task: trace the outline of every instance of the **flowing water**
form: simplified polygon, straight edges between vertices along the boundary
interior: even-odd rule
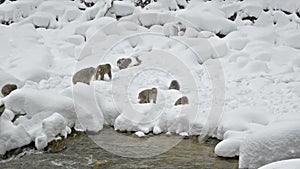
[[[177,136],[165,136],[167,135],[152,136],[145,138],[138,138],[131,135],[119,133],[110,128],[104,128],[98,136],[93,136],[92,139],[85,134],[80,134],[75,137],[74,135],[69,137],[64,143],[65,149],[57,152],[43,152],[32,150],[26,151],[23,156],[21,155],[0,161],[0,168],[19,169],[39,168],[40,169],[65,168],[69,169],[78,168],[82,169],[87,168],[142,168],[212,168],[233,169],[238,167],[238,159],[226,159],[217,157],[213,151],[215,146],[219,141],[214,139],[209,139],[200,144],[197,139],[193,138],[187,139],[180,139],[183,137]],[[138,152],[137,156],[141,155],[145,157],[152,153],[157,153],[156,156],[144,158],[129,158],[132,154]],[[172,149],[163,149],[162,145],[166,147],[168,143],[176,144]],[[153,147],[153,141],[160,144]],[[161,150],[165,153],[159,153],[155,150]],[[114,154],[123,154],[123,157],[119,156]],[[96,138],[105,138],[99,140]],[[128,140],[130,145],[126,144]],[[140,146],[131,146],[137,144]],[[116,144],[121,145],[121,147],[116,145]],[[93,141],[94,139],[98,144]],[[103,144],[105,142],[109,144]]]

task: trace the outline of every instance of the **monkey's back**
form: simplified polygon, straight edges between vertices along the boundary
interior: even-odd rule
[[[78,82],[82,82],[88,84],[91,80],[92,76],[94,75],[96,70],[94,69],[96,68],[84,68],[86,69],[82,69],[75,73],[72,79],[73,84],[76,84]]]

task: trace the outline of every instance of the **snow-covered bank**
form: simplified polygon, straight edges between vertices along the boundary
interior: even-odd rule
[[[210,136],[223,140],[215,147],[215,154],[225,157],[240,156],[240,167],[257,167],[275,161],[300,157],[299,147],[300,97],[300,54],[299,35],[300,25],[299,2],[295,0],[285,2],[278,0],[232,1],[204,1],[164,0],[153,1],[149,4],[140,4],[136,6],[128,0],[120,1],[94,1],[90,3],[76,1],[32,1],[7,1],[0,5],[0,50],[0,86],[10,83],[17,84],[19,89],[2,99],[6,109],[1,117],[0,130],[0,153],[28,144],[33,140],[39,150],[45,147],[49,141],[66,135],[72,127],[78,130],[96,132],[102,129],[103,124],[114,126],[116,130],[123,130],[135,131],[141,136],[150,132],[156,134],[169,132],[184,135],[199,135],[204,128]],[[90,86],[79,83],[72,87],[71,79],[74,72],[87,67],[92,67],[109,62],[112,67],[113,80],[93,81]],[[138,104],[138,92],[153,87],[158,89],[157,104]],[[130,58],[134,61],[137,56],[141,60],[141,64],[131,63],[127,69],[119,69],[116,62],[121,58]],[[186,105],[174,106],[175,101],[182,96],[188,96],[190,103]],[[181,90],[168,90],[169,83],[175,79],[180,83]],[[23,114],[13,123],[14,115]],[[219,110],[212,117],[214,110]]]
[[[300,159],[291,159],[289,160],[277,161],[263,166],[258,169],[279,169],[283,168],[290,169],[295,169],[299,167],[300,165]]]

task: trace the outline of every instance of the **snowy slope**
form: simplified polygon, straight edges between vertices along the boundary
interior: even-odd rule
[[[112,125],[116,130],[127,131],[137,131],[141,136],[150,132],[156,134],[169,132],[184,135],[207,135],[223,140],[215,147],[215,152],[218,156],[229,157],[240,156],[239,168],[256,168],[271,162],[300,157],[299,147],[300,137],[299,126],[300,114],[300,2],[293,0],[284,1],[278,0],[230,0],[226,1],[216,0],[211,1],[159,0],[146,4],[133,3],[129,0],[118,1],[108,0],[76,1],[58,0],[51,1],[33,0],[19,0],[17,1],[6,1],[0,5],[0,87],[8,83],[15,83],[20,88],[1,100],[1,104],[5,104],[6,109],[0,119],[0,155],[12,149],[28,144],[33,140],[38,149],[42,149],[50,141],[67,135],[73,127],[78,130],[96,132],[102,129],[103,125]],[[113,80],[93,81],[90,86],[83,84],[72,85],[71,80],[73,74],[79,70],[91,66],[95,67],[104,63],[112,64]],[[152,87],[158,88],[157,104],[138,104],[137,96],[140,91]],[[117,60],[121,58],[133,58],[137,56],[143,61],[140,65],[121,70],[117,67]],[[174,106],[175,101],[182,96],[188,96],[190,101],[189,105]],[[174,79],[178,80],[181,86],[181,91],[168,90],[169,83]],[[12,123],[14,115],[24,114]]]

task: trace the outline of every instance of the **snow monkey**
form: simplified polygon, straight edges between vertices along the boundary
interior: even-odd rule
[[[140,100],[139,103],[141,104],[146,103],[150,103],[152,99],[154,104],[155,103],[156,105],[157,93],[158,93],[157,88],[151,88],[153,89],[148,89],[144,90],[139,93],[138,98]]]
[[[1,92],[4,97],[8,95],[13,91],[17,89],[17,85],[13,84],[7,84],[3,86]]]
[[[97,66],[96,72],[96,76],[95,79],[98,80],[99,78],[100,75],[100,80],[104,80],[104,75],[107,74],[108,74],[109,78],[112,79],[111,66],[110,64],[103,64],[105,65],[101,65]]]
[[[117,66],[118,66],[120,70],[125,69],[129,66],[132,61],[130,58],[122,58],[117,61]]]
[[[179,81],[173,80],[172,80],[170,84],[169,89],[171,89],[180,90],[180,86],[178,82]]]
[[[95,74],[96,73],[96,69],[94,67],[90,67],[88,68],[82,69],[75,73],[72,79],[74,86],[77,82],[81,82],[89,85],[92,78]]]
[[[179,105],[188,104],[189,104],[189,102],[188,97],[184,96],[180,98],[175,102],[175,106]]]
[[[118,66],[120,70],[128,68],[131,63],[132,63],[132,59],[130,58],[122,58],[117,61],[117,66]],[[139,56],[135,56],[136,63],[131,66],[138,66],[140,65],[142,61],[137,57]]]
[[[178,31],[178,35],[182,36],[185,32],[186,31],[186,27],[181,23],[183,22],[178,22],[176,23]]]

